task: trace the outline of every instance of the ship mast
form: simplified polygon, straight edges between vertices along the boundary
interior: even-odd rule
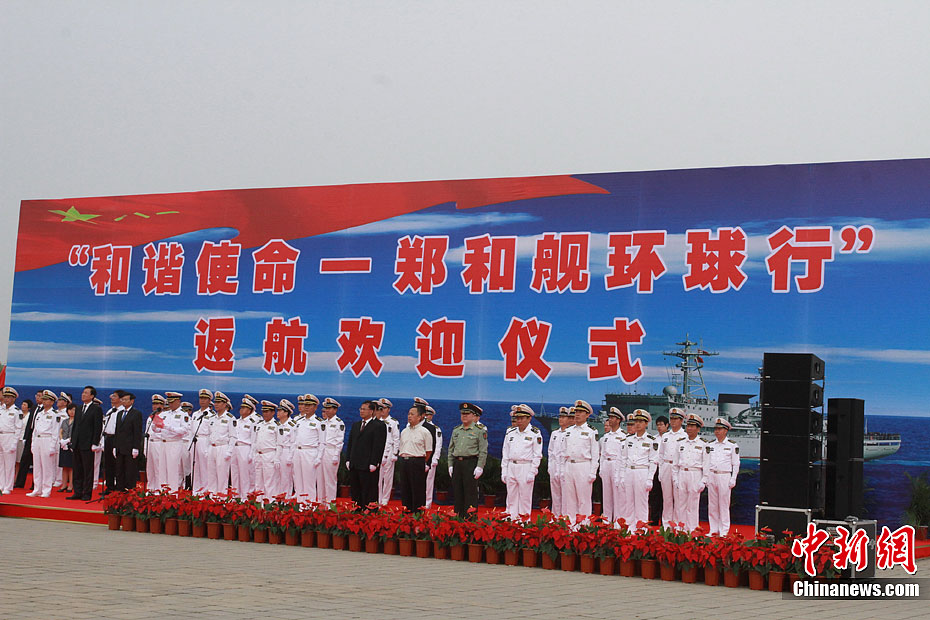
[[[683,402],[694,402],[703,396],[704,401],[710,399],[702,376],[703,356],[717,356],[719,352],[708,352],[697,342],[691,341],[687,332],[685,341],[676,343],[681,349],[673,352],[665,351],[662,355],[679,357],[682,361],[674,365],[681,370],[682,376],[681,383],[682,393],[681,398]]]

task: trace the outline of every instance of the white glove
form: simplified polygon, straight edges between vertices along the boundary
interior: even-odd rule
[[[525,481],[528,484],[533,483],[537,474],[537,472],[532,472],[532,471],[527,474],[527,477]]]
[[[348,461],[346,461],[346,468],[347,470],[351,470],[350,462]]]
[[[592,474],[589,474],[587,482],[590,484],[594,483],[594,482],[596,478],[596,474],[594,473],[590,473]]]
[[[506,483],[510,480],[509,475],[507,471],[502,470],[501,475],[501,481],[505,483]]]
[[[391,457],[391,461],[394,462],[396,462],[398,457],[396,456],[398,455],[392,455]]]
[[[369,467],[369,471],[372,472],[376,471],[377,467],[376,465],[370,465]]]
[[[647,481],[645,488],[646,491],[649,492],[652,490],[653,486],[653,482],[651,481]]]
[[[98,445],[92,445],[92,451],[97,453],[102,452],[103,449],[102,446]]]
[[[702,480],[699,487],[698,491],[699,493],[703,492],[706,486],[706,482]]]
[[[424,469],[426,470],[424,471],[428,474],[430,470],[430,466],[431,465],[427,464]]]
[[[733,489],[735,486],[736,482],[735,480],[731,480],[729,483],[729,489]]]
[[[483,468],[481,467],[476,467],[474,470],[474,478],[477,480],[483,473]]]
[[[232,452],[233,451],[229,450],[225,453],[224,458],[225,461],[230,461],[232,457]]]
[[[390,457],[389,456],[384,456],[381,462],[382,466],[386,466],[390,459]]]
[[[52,448],[47,455],[52,456],[54,456],[58,454],[58,450],[53,447]]]
[[[68,439],[63,439],[59,440],[59,445],[61,449],[65,450],[67,449],[70,442]]]
[[[137,449],[132,449],[131,454],[132,454],[132,458],[137,458],[139,455],[139,450]]]
[[[450,465],[448,468],[450,478],[452,477],[453,473],[453,466]]]
[[[116,455],[117,457],[117,452],[115,448],[112,449],[112,453],[115,459]]]
[[[339,460],[338,458],[334,458],[332,461],[332,465],[338,466],[339,462]],[[348,463],[347,461],[347,465],[348,467]]]
[[[320,456],[313,462],[313,466],[315,467],[319,467],[321,465],[322,461],[322,456]]]

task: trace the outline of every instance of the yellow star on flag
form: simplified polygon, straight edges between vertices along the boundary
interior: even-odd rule
[[[89,214],[81,214],[74,206],[70,206],[67,211],[55,210],[48,210],[52,213],[63,216],[62,222],[84,221],[86,222],[98,217],[101,215]]]

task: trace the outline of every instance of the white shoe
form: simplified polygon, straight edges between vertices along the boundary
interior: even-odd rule
[[[46,493],[45,494],[41,494],[37,497],[45,498],[49,498],[50,497],[50,493]]]
[[[38,491],[32,491],[25,494],[29,497],[35,497],[39,494]]]

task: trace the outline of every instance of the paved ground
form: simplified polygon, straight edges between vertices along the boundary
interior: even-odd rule
[[[927,601],[784,601],[780,594],[729,588],[510,567],[327,550],[196,539],[111,531],[99,526],[0,518],[0,554],[3,570],[0,579],[0,617],[5,619],[102,618],[152,619],[175,618],[367,618],[388,620],[398,618],[619,618],[818,618],[890,618],[927,618]],[[930,575],[930,560],[920,561],[917,577]]]

